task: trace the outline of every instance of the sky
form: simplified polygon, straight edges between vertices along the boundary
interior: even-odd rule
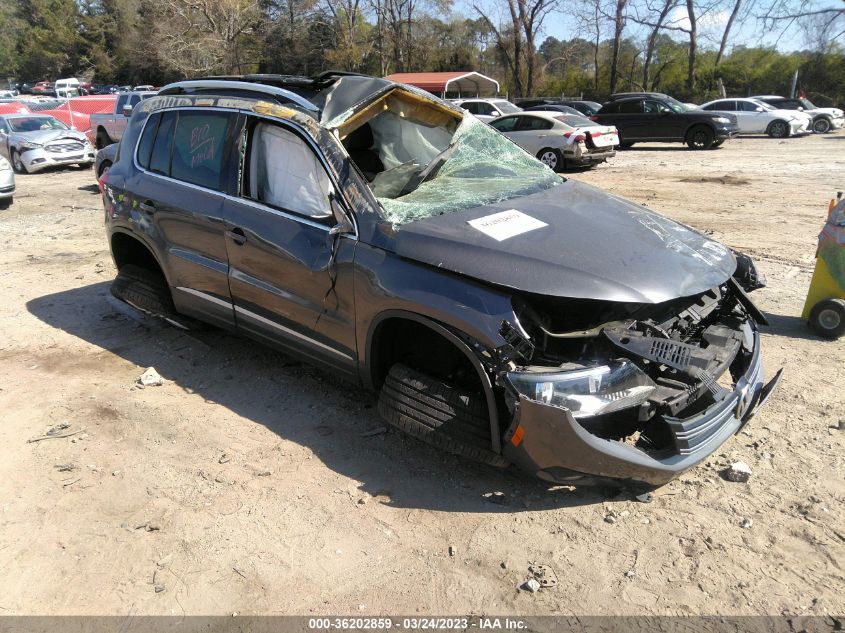
[[[803,28],[797,24],[780,23],[778,28],[765,28],[753,15],[762,11],[766,6],[772,4],[772,0],[757,0],[753,5],[741,11],[738,19],[734,24],[728,48],[728,53],[733,45],[742,44],[749,46],[773,46],[785,52],[799,50],[808,46],[807,37]],[[725,10],[715,10],[703,16],[698,20],[699,46],[703,48],[717,48],[732,7]],[[547,35],[562,40],[570,39],[579,35],[578,26],[573,18],[561,11],[550,14],[546,20],[543,31],[538,40],[538,45]],[[842,9],[843,5],[842,0],[817,0],[813,3],[802,0],[786,0],[798,10],[812,4],[818,7],[833,7]],[[669,23],[675,26],[682,27],[689,25],[686,9],[683,5],[675,9],[669,16]],[[473,9],[471,0],[456,0],[453,12],[472,17],[478,16]],[[642,38],[646,37],[643,28],[630,21],[626,26],[626,35],[634,34]],[[686,41],[686,35],[680,32],[670,33],[671,36],[680,41]],[[606,29],[608,38],[612,36],[611,25],[607,24]]]

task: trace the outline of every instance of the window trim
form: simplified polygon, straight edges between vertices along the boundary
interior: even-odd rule
[[[343,190],[339,185],[339,181],[316,142],[296,123],[249,111],[232,108],[205,106],[175,106],[157,109],[154,112],[163,114],[169,111],[203,111],[228,112],[237,115],[237,125],[245,124],[249,117],[260,119],[288,127],[305,139],[317,156],[330,178],[336,195],[336,200],[354,228],[351,232],[341,234],[341,237],[357,241],[359,237],[358,223],[357,218]],[[231,193],[208,188],[179,180],[167,175],[156,173],[142,167],[138,161],[138,152],[139,144],[150,118],[149,114],[145,119],[133,148],[132,163],[136,170],[150,176],[166,180],[196,190],[221,196],[230,201],[246,204],[260,210],[324,230],[328,233],[332,227],[308,219],[303,216],[278,210],[268,206]]]

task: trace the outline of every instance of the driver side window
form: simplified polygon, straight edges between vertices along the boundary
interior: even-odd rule
[[[253,127],[247,153],[247,176],[244,180],[244,196],[277,209],[289,211],[313,219],[324,219],[332,216],[329,199],[330,193],[333,189],[328,174],[312,149],[296,134],[278,125],[260,121]]]

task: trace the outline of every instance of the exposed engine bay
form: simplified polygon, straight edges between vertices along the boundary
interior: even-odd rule
[[[515,313],[532,346],[520,348],[521,359],[511,359],[512,371],[506,372],[502,382],[511,395],[507,402],[512,414],[520,395],[536,401],[568,409],[579,424],[597,437],[627,442],[647,451],[661,451],[679,448],[671,429],[676,420],[690,418],[707,409],[735,390],[738,381],[747,370],[754,347],[754,321],[749,312],[758,312],[734,279],[698,295],[651,305],[560,299],[523,295],[514,300]],[[707,440],[703,429],[698,440]]]

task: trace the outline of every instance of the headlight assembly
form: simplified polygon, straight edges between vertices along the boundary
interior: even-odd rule
[[[545,368],[507,373],[507,379],[516,390],[530,399],[567,408],[575,418],[605,414],[642,404],[657,387],[652,380],[635,365],[627,360],[599,366],[569,371],[550,371]]]
[[[717,123],[719,123],[724,125],[729,124],[731,123],[730,119],[729,119],[725,117],[717,117],[713,120]]]
[[[41,144],[29,141],[22,141],[17,145],[22,149],[39,149],[43,147],[43,144]]]

